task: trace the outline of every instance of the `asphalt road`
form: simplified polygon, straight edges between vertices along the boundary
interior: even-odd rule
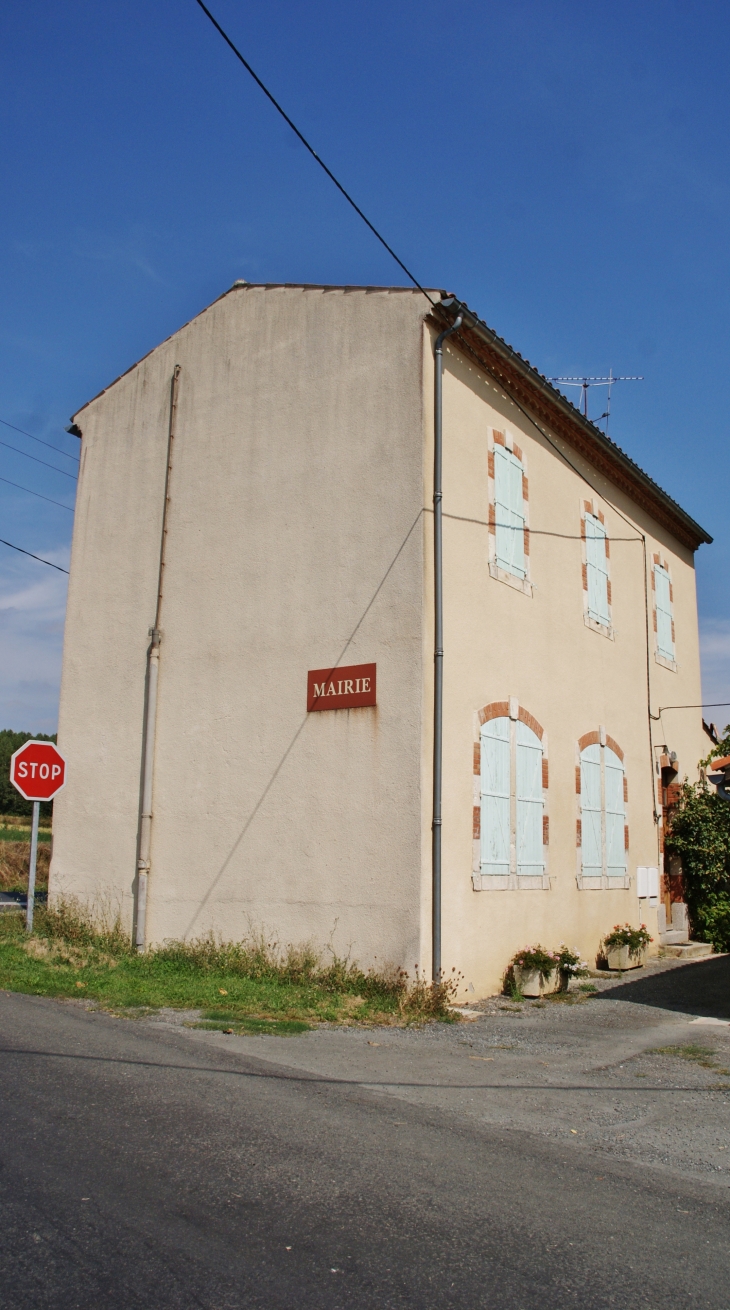
[[[600,1156],[591,1149],[456,1113],[444,1106],[396,1099],[360,1079],[318,1074],[286,1062],[298,1048],[278,1038],[274,1054],[261,1038],[235,1049],[217,1034],[190,1034],[42,999],[0,993],[0,1234],[0,1293],[4,1310],[108,1308],[322,1310],[350,1307],[485,1310],[726,1307],[730,1299],[730,1193],[700,1180]],[[489,1096],[490,1065],[470,1064],[470,1078]]]

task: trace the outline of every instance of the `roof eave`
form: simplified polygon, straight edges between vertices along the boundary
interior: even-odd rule
[[[574,406],[516,351],[455,297],[447,297],[447,303],[436,306],[436,317],[452,322],[460,310],[464,313],[464,324],[451,340],[479,358],[479,350],[474,348],[474,338],[496,356],[506,370],[522,381],[529,393],[526,402],[542,419],[616,482],[686,545],[695,550],[702,544],[712,544],[713,538],[628,456]],[[494,362],[487,358],[480,361],[488,372],[492,373]],[[501,377],[507,389],[510,380]]]

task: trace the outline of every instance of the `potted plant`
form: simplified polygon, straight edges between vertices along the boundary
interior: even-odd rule
[[[557,956],[558,990],[567,992],[571,978],[586,977],[589,971],[586,962],[582,960],[579,952],[563,943],[560,947]]]
[[[637,929],[628,924],[622,925],[615,925],[613,929],[603,940],[603,951],[610,970],[626,970],[643,966],[645,961],[648,944],[653,940],[643,923]]]
[[[524,997],[539,997],[556,989],[558,973],[558,955],[545,949],[539,945],[524,948],[516,953],[511,962],[511,967],[516,988]]]

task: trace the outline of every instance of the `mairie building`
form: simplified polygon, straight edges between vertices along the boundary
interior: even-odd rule
[[[514,350],[453,297],[400,288],[238,284],[124,374],[73,417],[81,452],[65,639],[58,741],[67,761],[67,783],[55,803],[50,897],[73,896],[99,913],[118,913],[140,947],[211,933],[231,941],[262,930],[283,944],[307,942],[368,965],[431,971],[434,684],[434,345],[461,312],[461,326],[443,341],[443,680],[441,950],[443,971],[461,973],[465,995],[495,992],[513,953],[527,944],[573,945],[592,963],[613,924],[646,922],[656,944],[682,924],[681,884],[662,849],[668,795],[709,749],[701,718],[701,694],[694,556],[709,536],[676,502]]]

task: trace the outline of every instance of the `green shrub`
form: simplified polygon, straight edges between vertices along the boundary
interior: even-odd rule
[[[679,804],[671,819],[666,838],[666,849],[681,858],[687,904],[694,937],[711,943],[717,951],[730,951],[730,804],[703,780],[694,785],[685,780],[682,786]],[[727,728],[723,742],[702,765],[711,766],[712,757],[730,753],[730,736]]]

